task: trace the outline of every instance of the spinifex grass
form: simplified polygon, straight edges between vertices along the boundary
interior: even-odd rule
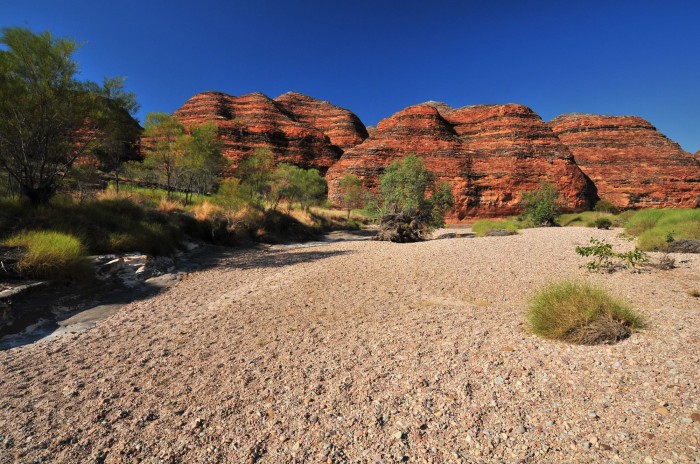
[[[565,341],[571,343],[587,345],[614,343],[629,336],[633,331],[644,327],[643,318],[626,303],[610,295],[602,288],[586,283],[563,281],[549,284],[535,294],[532,298],[527,315],[530,332],[545,338]]]
[[[17,265],[17,269],[22,276],[34,278],[43,278],[59,280],[83,280],[90,276],[90,264],[85,258],[85,249],[78,239],[71,235],[53,231],[33,231],[29,232],[23,232],[13,236],[4,242],[6,245],[26,248]]]

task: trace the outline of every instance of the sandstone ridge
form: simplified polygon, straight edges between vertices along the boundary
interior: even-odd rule
[[[537,189],[541,180],[553,183],[561,191],[568,210],[582,210],[602,198],[622,208],[663,207],[697,207],[700,196],[700,153],[689,154],[643,118],[632,116],[608,116],[574,113],[558,116],[547,124],[531,108],[518,104],[483,104],[454,108],[442,102],[430,101],[408,107],[381,121],[374,127],[366,127],[352,111],[294,92],[289,92],[273,99],[259,92],[238,96],[211,91],[194,95],[173,115],[187,127],[211,121],[217,123],[225,154],[234,164],[261,148],[271,149],[277,162],[288,162],[306,168],[316,168],[328,175],[330,200],[338,200],[338,183],[345,174],[358,175],[369,190],[377,192],[379,177],[389,163],[412,153],[424,158],[426,165],[440,180],[450,183],[456,202],[449,220],[458,221],[478,217],[506,216],[519,213],[523,193]]]
[[[653,125],[641,117],[631,116],[613,116],[573,113],[556,117],[549,124],[562,142],[570,149],[582,171],[596,184],[597,195],[621,208],[642,208],[697,207],[700,196],[700,161],[657,130]]]
[[[438,180],[450,182],[455,198],[455,207],[450,217],[451,221],[477,217],[500,216],[519,213],[523,192],[537,189],[540,181],[547,181],[556,185],[563,194],[568,210],[582,209],[589,205],[593,192],[592,187],[576,164],[571,153],[537,114],[525,106],[515,104],[470,106],[454,109],[441,102],[427,102],[409,107],[380,122],[372,135],[361,144],[349,149],[329,171],[328,176],[331,200],[336,197],[339,180],[346,174],[352,174],[362,178],[366,187],[376,192],[378,178],[389,163],[412,152],[425,159],[426,167],[435,173]]]
[[[307,168],[316,168],[324,172],[340,157],[344,149],[360,142],[367,137],[366,129],[358,117],[349,111],[321,101],[295,93],[287,93],[274,100],[261,93],[257,92],[241,96],[234,96],[219,92],[210,91],[194,95],[173,115],[188,128],[209,121],[216,122],[224,146],[223,152],[234,164],[261,148],[271,149],[277,162],[288,162]]]

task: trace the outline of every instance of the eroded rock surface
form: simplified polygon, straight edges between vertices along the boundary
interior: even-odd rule
[[[423,158],[427,168],[435,174],[438,180],[450,183],[455,199],[455,207],[449,218],[459,220],[473,217],[500,216],[520,213],[522,193],[538,189],[540,180],[553,183],[562,193],[568,209],[574,210],[588,207],[593,190],[591,184],[577,166],[571,153],[536,113],[523,105],[480,105],[453,109],[444,103],[429,102],[407,108],[380,122],[367,140],[347,151],[328,173],[331,200],[337,196],[338,182],[348,173],[360,177],[368,189],[377,191],[379,177],[390,162],[412,153]]]
[[[217,124],[223,144],[223,154],[235,164],[258,149],[271,149],[277,162],[287,162],[306,168],[316,168],[324,172],[342,155],[343,149],[360,142],[366,137],[366,131],[359,118],[349,111],[297,93],[287,93],[274,100],[261,93],[257,92],[237,97],[219,92],[205,92],[193,96],[173,115],[188,128],[211,121]]]
[[[571,151],[581,169],[595,184],[599,197],[609,201],[621,208],[642,208],[697,207],[700,196],[700,162],[697,157],[686,152],[676,143],[665,136],[646,120],[633,116],[608,116],[584,114],[566,114],[554,118],[550,123],[551,128]]]

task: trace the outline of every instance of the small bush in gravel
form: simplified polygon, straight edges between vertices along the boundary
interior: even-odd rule
[[[589,345],[615,343],[630,336],[633,331],[644,327],[643,318],[630,308],[628,304],[609,295],[604,289],[585,283],[563,281],[550,284],[537,292],[532,298],[527,315],[530,331],[536,335],[549,339],[554,339],[576,344]]]
[[[599,240],[594,238],[590,238],[588,246],[578,246],[574,249],[578,255],[586,257],[592,256],[593,260],[585,264],[589,272],[613,272],[620,268],[630,269],[649,262],[648,256],[640,250],[636,249],[624,253],[615,251],[610,243],[604,240]]]
[[[538,190],[531,192],[524,192],[522,196],[523,217],[532,222],[536,227],[545,226],[555,226],[557,217],[560,213],[563,206],[560,193],[554,185],[545,181],[541,182]]]
[[[594,226],[598,229],[602,229],[606,230],[610,229],[612,225],[612,221],[609,219],[604,217],[600,217],[594,221]]]
[[[656,267],[661,270],[671,270],[676,268],[675,259],[671,257],[665,252],[659,259],[655,266]]]

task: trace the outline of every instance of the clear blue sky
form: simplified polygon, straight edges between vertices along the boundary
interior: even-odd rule
[[[259,90],[273,98],[287,91],[297,91],[353,110],[369,126],[407,106],[429,100],[443,101],[453,106],[513,102],[528,105],[546,120],[565,112],[641,115],[691,153],[700,149],[700,2],[694,1],[497,1],[269,1],[259,0],[237,1],[182,0],[156,1],[1,0],[0,26],[22,25],[85,43],[76,56],[85,79],[101,80],[102,76],[127,75],[127,87],[136,93],[141,104],[140,120],[150,111],[173,112],[193,94],[207,90],[218,90],[237,95]]]

